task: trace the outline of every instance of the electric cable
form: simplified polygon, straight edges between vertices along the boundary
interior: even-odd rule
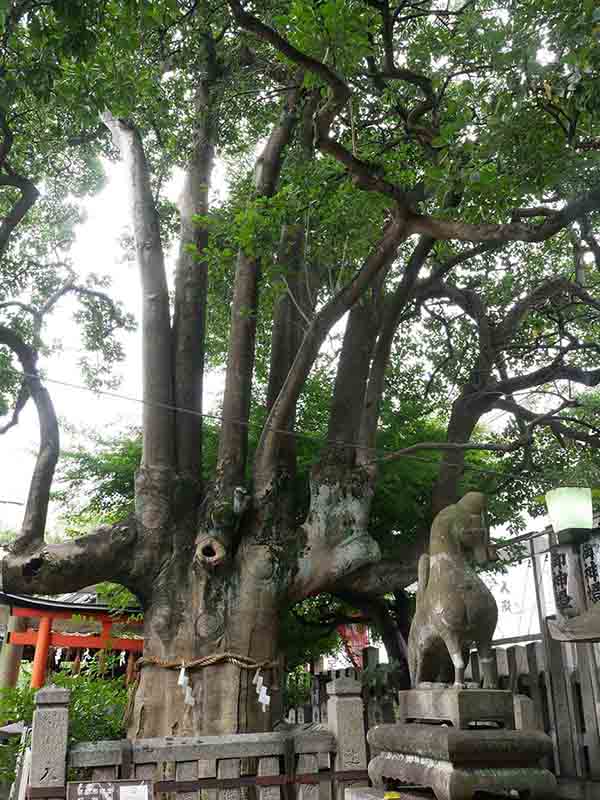
[[[162,402],[150,401],[144,399],[107,390],[97,389],[67,381],[47,376],[24,372],[8,366],[0,366],[0,371],[20,377],[38,380],[78,391],[85,391],[95,394],[174,412],[187,414],[220,422],[236,424],[242,427],[252,427],[253,421],[226,418],[222,415],[208,412],[203,412]],[[266,426],[268,430],[282,435],[314,442],[323,445],[346,447],[373,453],[377,457],[382,457],[398,452],[387,448],[376,448],[349,441],[323,439],[321,435]],[[462,468],[471,471],[498,476],[504,478],[508,477],[522,480],[525,473],[517,474],[465,463]],[[411,453],[400,456],[436,466],[437,462],[422,456]]]

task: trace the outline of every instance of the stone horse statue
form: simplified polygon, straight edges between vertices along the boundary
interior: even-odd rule
[[[489,544],[489,533],[485,516],[486,503],[484,494],[470,491],[459,502],[444,509],[434,519],[431,530],[429,553],[421,556],[418,566],[418,588],[416,602],[416,611],[409,633],[409,664],[413,688],[425,682],[450,683],[453,673],[455,688],[464,687],[464,674],[471,646],[476,644],[484,680],[483,688],[496,688],[496,680],[492,668],[491,643],[497,622],[497,604],[491,593],[476,573],[473,562],[483,564],[496,558],[495,548]]]

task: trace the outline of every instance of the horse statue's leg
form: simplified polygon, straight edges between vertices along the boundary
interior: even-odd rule
[[[483,677],[483,689],[498,689],[497,675],[494,669],[494,658],[492,648],[490,643],[486,641],[477,643],[477,648],[481,672]]]
[[[453,664],[454,668],[454,688],[464,688],[465,684],[464,676],[466,667],[466,662],[463,653],[463,648],[458,636],[448,630],[441,634]]]

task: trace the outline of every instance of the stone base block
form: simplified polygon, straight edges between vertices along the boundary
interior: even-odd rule
[[[406,722],[415,720],[433,722],[449,722],[456,728],[468,729],[471,723],[496,723],[507,729],[514,729],[514,697],[512,691],[477,689],[434,688],[414,689],[399,692],[399,718]]]
[[[536,731],[486,730],[464,730],[434,725],[396,724],[378,726],[367,733],[369,742],[378,755],[369,763],[369,776],[375,787],[382,787],[385,778],[432,789],[438,800],[471,800],[477,791],[502,794],[514,790],[531,800],[550,800],[557,796],[556,778],[549,771],[540,767],[540,760],[552,751],[551,740],[543,733]]]
[[[369,764],[369,774],[372,780],[380,785],[383,777],[389,778],[408,783],[415,783],[432,789],[437,800],[472,800],[476,793],[484,791],[491,794],[500,794],[514,790],[529,800],[550,800],[557,797],[557,786],[555,777],[547,770],[537,767],[470,767],[418,756],[393,753],[382,753]]]

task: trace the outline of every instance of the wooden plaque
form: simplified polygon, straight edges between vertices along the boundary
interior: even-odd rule
[[[129,780],[69,782],[67,786],[67,800],[153,800],[153,782],[148,780],[133,779]]]

